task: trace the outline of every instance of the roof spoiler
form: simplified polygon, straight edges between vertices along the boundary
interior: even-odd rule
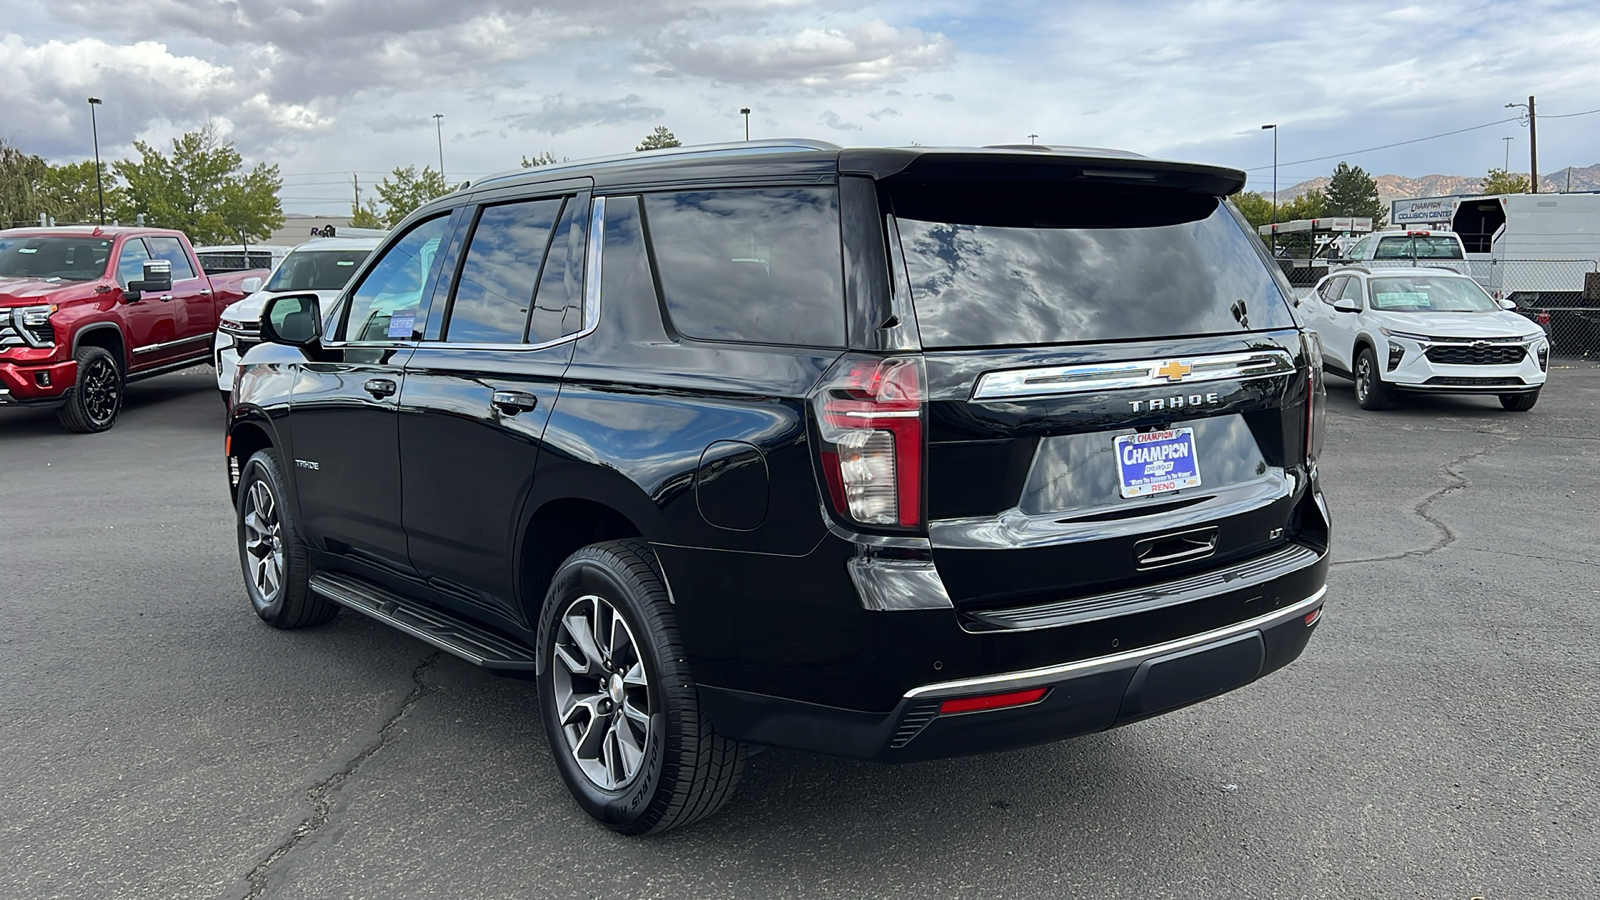
[[[840,154],[840,173],[869,175],[885,181],[1046,183],[1080,189],[1100,186],[1161,188],[1224,197],[1243,189],[1247,176],[1240,170],[1208,165],[1158,160],[1128,155],[1100,155],[1096,152],[1077,153],[1052,150],[989,149],[977,150],[931,150],[913,149],[847,149]]]

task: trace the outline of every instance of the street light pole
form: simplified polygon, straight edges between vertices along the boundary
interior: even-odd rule
[[[1510,144],[1513,139],[1511,136],[1507,136],[1502,138],[1505,143],[1505,159],[1503,169],[1503,171],[1509,172],[1509,152]]]
[[[1271,224],[1276,226],[1276,213],[1278,186],[1278,127],[1275,123],[1261,126],[1261,130],[1271,130],[1273,134],[1273,190]],[[1275,226],[1271,232],[1273,251],[1275,256],[1275,245],[1276,231]]]
[[[100,158],[98,146],[96,107],[103,102],[97,97],[88,97],[87,101],[91,108],[91,119],[96,168],[96,175],[99,215],[99,224],[103,226],[105,222],[104,200]]]
[[[432,116],[436,122],[436,135],[438,139],[439,167],[441,181],[444,181],[444,170],[442,150],[442,122],[443,114],[436,113]]]
[[[1527,104],[1511,103],[1506,104],[1505,108],[1520,108],[1526,110],[1527,122],[1530,133],[1530,193],[1538,193],[1537,155],[1535,96],[1530,95]]]
[[[749,124],[749,117],[752,109],[743,106],[739,111],[744,118],[744,138],[747,143],[750,139]]]

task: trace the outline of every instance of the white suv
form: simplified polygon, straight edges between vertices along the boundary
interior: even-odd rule
[[[1509,310],[1510,303],[1493,299],[1470,277],[1439,268],[1373,269],[1353,266],[1332,271],[1298,305],[1305,322],[1321,339],[1326,370],[1354,380],[1357,400],[1363,409],[1385,409],[1397,392],[1412,392],[1496,395],[1506,410],[1525,411],[1534,407],[1548,372],[1550,343],[1541,326]]]

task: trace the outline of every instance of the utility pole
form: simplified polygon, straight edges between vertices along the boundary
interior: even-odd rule
[[[1030,133],[1028,136],[1030,140],[1030,146],[1035,144],[1036,138],[1039,136],[1035,133]]]
[[[353,172],[352,177],[354,192],[354,209],[359,211],[360,207],[360,195],[359,178],[358,174]]]
[[[1536,120],[1535,96],[1529,95],[1527,104],[1511,103],[1506,104],[1506,108],[1522,108],[1526,110],[1527,122],[1530,133],[1530,193],[1538,193],[1539,187],[1537,161]]]
[[[103,226],[105,222],[104,200],[100,157],[98,149],[97,123],[95,109],[103,102],[98,98],[90,97],[86,99],[91,108],[91,117],[96,169],[96,177],[99,212],[99,224]]]
[[[1275,123],[1261,126],[1261,130],[1271,130],[1273,134],[1273,192],[1271,222],[1274,227],[1271,230],[1271,245],[1274,258],[1276,254],[1275,244],[1276,234],[1276,214],[1278,187],[1278,127]]]
[[[438,139],[439,167],[441,181],[445,181],[442,151],[442,122],[443,114],[432,114],[436,122],[436,135]]]
[[[1503,170],[1509,172],[1509,154],[1510,144],[1513,139],[1511,136],[1507,136],[1502,138],[1505,143],[1505,158]]]
[[[747,106],[739,110],[740,114],[744,117],[744,138],[747,143],[750,139],[749,122],[749,118],[751,111]]]

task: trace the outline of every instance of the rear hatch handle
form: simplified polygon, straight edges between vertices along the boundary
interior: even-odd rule
[[[1150,569],[1199,559],[1212,555],[1216,549],[1219,533],[1217,525],[1193,530],[1141,540],[1134,544],[1134,553],[1139,570]]]

